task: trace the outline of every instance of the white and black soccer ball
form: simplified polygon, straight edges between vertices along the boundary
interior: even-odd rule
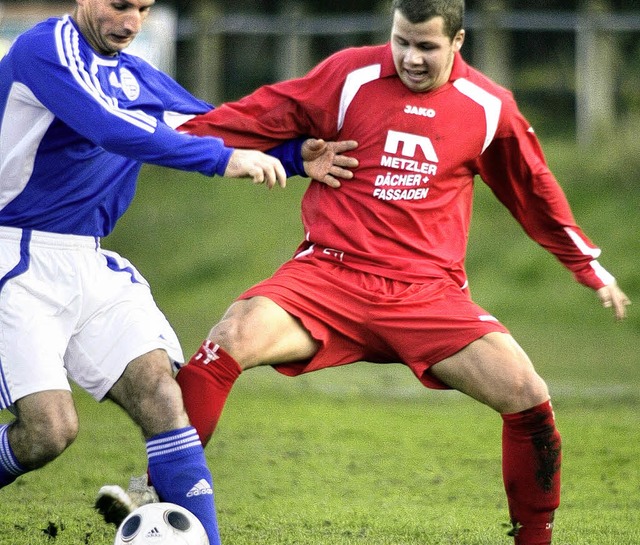
[[[161,502],[143,505],[129,514],[119,527],[113,545],[209,545],[209,541],[205,530],[200,521],[187,509],[172,503]]]

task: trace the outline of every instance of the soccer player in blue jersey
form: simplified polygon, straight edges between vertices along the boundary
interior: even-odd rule
[[[270,187],[285,184],[286,174],[304,174],[303,156],[325,167],[327,184],[337,183],[331,173],[349,177],[340,169],[328,168],[326,143],[291,141],[267,153],[229,148],[218,138],[189,136],[173,129],[190,116],[211,110],[213,106],[192,96],[173,80],[136,56],[122,52],[138,33],[155,0],[77,0],[73,15],[45,20],[20,36],[0,63],[0,409],[10,408],[17,417],[9,424],[0,426],[0,489],[27,472],[40,468],[61,454],[77,436],[78,422],[68,378],[74,381],[98,400],[109,399],[121,406],[142,430],[147,447],[149,473],[161,499],[187,507],[204,523],[211,545],[219,545],[211,476],[197,432],[190,426],[173,372],[184,359],[175,334],[154,301],[147,282],[125,258],[100,248],[100,238],[109,234],[134,197],[136,178],[143,162],[211,175],[246,177]]]

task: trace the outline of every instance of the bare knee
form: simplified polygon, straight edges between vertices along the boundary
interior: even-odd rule
[[[109,392],[108,397],[121,406],[141,429],[145,438],[149,438],[160,433],[187,426],[189,422],[184,407],[180,389],[174,378],[170,362],[166,353],[161,350],[155,350],[134,360],[128,365],[123,374]]]
[[[245,300],[236,301],[227,311],[220,322],[213,327],[209,335],[209,339],[220,346],[237,361],[242,368],[246,369],[261,365],[268,365],[308,359],[318,350],[318,344],[298,319],[291,315],[274,302],[265,297],[258,296]]]
[[[254,347],[260,338],[269,334],[270,327],[276,320],[269,319],[273,311],[272,306],[276,306],[272,302],[263,297],[255,297],[235,302],[227,311],[221,320],[211,330],[209,337],[212,341],[218,344],[244,367],[251,365],[257,351]]]
[[[493,408],[502,414],[519,412],[533,407],[549,400],[549,392],[547,384],[537,372],[529,358],[511,336],[506,337],[508,348],[503,352],[509,364],[505,364],[501,368],[504,375],[499,388],[494,389],[494,399]]]
[[[65,391],[52,391],[33,394],[16,402],[17,418],[9,430],[9,441],[13,451],[20,464],[30,470],[36,469],[45,465],[59,456],[76,439],[78,432],[78,419],[70,393]]]
[[[237,360],[241,359],[242,351],[242,347],[246,345],[246,340],[247,334],[246,327],[242,320],[237,319],[233,316],[230,317],[226,316],[213,327],[208,337],[213,340],[223,348],[228,353]]]
[[[78,432],[78,422],[74,412],[73,417],[61,419],[59,418],[49,419],[37,426],[33,432],[40,438],[33,443],[31,452],[32,456],[31,464],[37,467],[44,465],[56,458],[61,454],[73,443],[77,436]]]
[[[501,414],[516,413],[533,407],[548,400],[550,396],[547,385],[543,379],[535,372],[525,374],[513,377],[506,389],[494,398],[493,408]]]

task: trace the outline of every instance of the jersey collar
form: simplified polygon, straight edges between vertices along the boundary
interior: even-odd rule
[[[468,77],[469,73],[469,66],[464,60],[459,52],[455,53],[453,65],[451,73],[449,79],[450,82],[454,81],[458,79]]]

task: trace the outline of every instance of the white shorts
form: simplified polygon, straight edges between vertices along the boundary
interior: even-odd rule
[[[36,392],[61,389],[70,390],[69,378],[101,401],[121,375],[130,361],[154,349],[164,349],[175,363],[182,364],[184,359],[178,339],[165,317],[155,304],[148,284],[130,262],[113,252],[102,250],[96,238],[0,227],[0,408],[7,408],[20,398]]]

